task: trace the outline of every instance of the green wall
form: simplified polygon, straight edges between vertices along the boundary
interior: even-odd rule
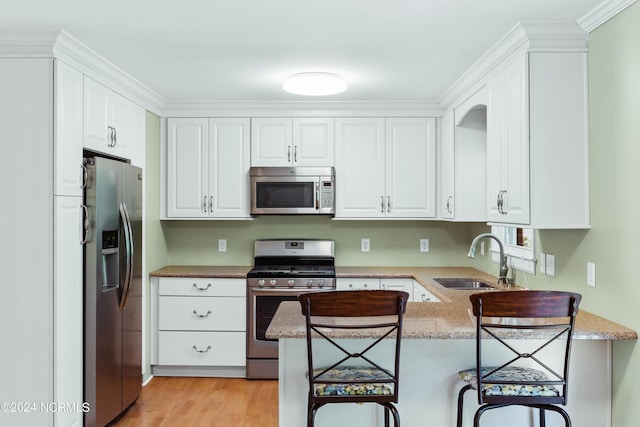
[[[160,173],[160,118],[152,113],[146,112],[146,132],[144,182],[144,198],[145,210],[144,233],[145,270],[151,272],[168,264],[167,245],[164,236],[163,226],[160,220],[160,197],[159,193]],[[149,333],[143,334],[145,340],[146,358],[144,365],[143,381],[147,381],[151,375],[150,368],[150,338]],[[144,283],[145,289],[145,307],[144,330],[149,332],[149,312],[150,302],[149,281],[147,276]]]
[[[446,265],[468,265],[469,261],[466,255],[471,238],[468,224],[456,224],[420,221],[339,221],[324,217],[294,216],[282,216],[266,217],[262,216],[250,221],[170,221],[165,224],[167,241],[169,248],[169,263],[175,265],[253,265],[253,243],[256,239],[273,238],[319,238],[336,240],[336,264],[342,266],[373,266],[378,265],[423,266]],[[430,253],[419,253],[419,238],[430,238]],[[360,238],[370,238],[372,250],[368,253],[360,252]],[[217,239],[227,239],[227,252],[217,252]]]

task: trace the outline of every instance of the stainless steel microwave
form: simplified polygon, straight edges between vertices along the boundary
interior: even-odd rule
[[[250,172],[251,194],[251,214],[319,214],[330,215],[334,214],[334,204],[335,194],[334,183],[335,173],[333,167],[251,167]]]

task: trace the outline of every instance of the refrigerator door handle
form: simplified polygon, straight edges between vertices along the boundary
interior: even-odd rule
[[[86,205],[82,204],[80,208],[82,212],[81,217],[81,235],[82,237],[80,243],[81,245],[85,245],[88,242],[90,229],[90,225],[88,208]]]
[[[125,203],[120,203],[120,216],[124,228],[125,244],[125,270],[123,287],[120,302],[120,310],[122,311],[125,309],[129,294],[129,292],[133,271],[133,238],[131,226],[127,209]]]

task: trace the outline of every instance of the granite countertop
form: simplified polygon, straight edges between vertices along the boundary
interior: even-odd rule
[[[247,273],[253,266],[194,266],[180,265],[178,266],[167,266],[149,273],[151,277],[178,277],[201,278],[213,277],[226,278],[236,278],[245,279]]]
[[[497,278],[470,267],[336,267],[336,277],[341,278],[366,278],[370,277],[391,278],[413,278],[429,291],[439,298],[442,302],[409,302],[404,319],[403,337],[410,339],[471,339],[475,337],[474,321],[470,311],[469,295],[477,290],[449,290],[436,283],[433,278],[452,277],[464,277],[480,279],[498,287]],[[576,320],[575,339],[633,340],[638,338],[637,332],[581,309]],[[267,338],[305,338],[304,320],[298,302],[282,302],[267,331]],[[200,277],[245,278],[252,266],[167,266],[149,273],[153,277]]]
[[[468,296],[478,290],[448,290],[437,283],[432,279],[443,277],[465,277],[482,279],[492,284],[497,284],[497,278],[472,268],[444,267],[390,267],[336,267],[336,277],[354,277],[413,278],[435,295],[440,298],[442,302],[408,302],[403,326],[403,338],[410,339],[474,339],[476,331]],[[636,332],[616,323],[584,311],[580,310],[576,320],[575,339],[616,340],[631,340],[639,338]],[[305,338],[305,322],[298,302],[282,302],[266,333],[267,338]],[[349,337],[354,338],[353,331],[348,331]]]

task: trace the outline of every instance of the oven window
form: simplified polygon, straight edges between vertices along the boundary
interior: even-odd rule
[[[256,208],[315,208],[315,182],[256,182]]]
[[[284,301],[297,301],[298,297],[295,295],[287,296],[281,295],[279,296],[256,296],[255,305],[255,331],[256,339],[260,341],[277,341],[277,339],[268,339],[265,337],[265,333],[280,303]]]

